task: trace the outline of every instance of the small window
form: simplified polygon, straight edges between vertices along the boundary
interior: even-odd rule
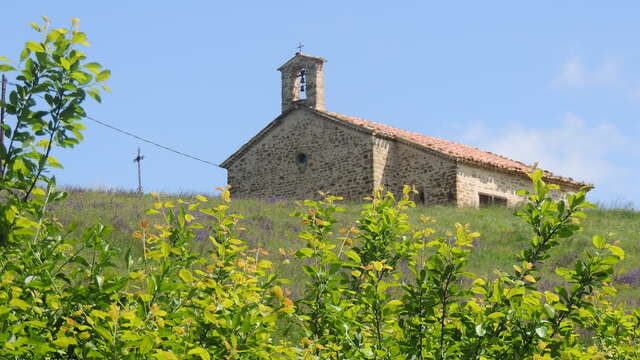
[[[303,165],[307,164],[308,160],[308,155],[304,153],[300,152],[298,152],[295,157],[296,164]]]
[[[493,195],[484,194],[480,193],[479,196],[479,203],[480,207],[488,207],[493,206],[506,207],[507,205],[507,200],[506,198]]]

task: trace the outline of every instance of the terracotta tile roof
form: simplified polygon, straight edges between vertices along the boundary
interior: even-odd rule
[[[455,160],[479,165],[484,167],[497,168],[508,172],[517,173],[523,175],[529,174],[532,170],[532,166],[508,158],[500,155],[489,152],[467,145],[457,143],[400,129],[356,117],[348,116],[333,112],[326,111],[314,110],[319,113],[327,115],[338,120],[369,130],[374,134],[410,143],[426,149],[441,153],[455,159]],[[575,180],[557,175],[548,171],[544,170],[544,179],[549,182],[565,184],[576,187],[580,187],[587,184]]]

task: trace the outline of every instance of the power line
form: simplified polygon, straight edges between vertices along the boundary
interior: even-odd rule
[[[137,139],[163,149],[177,154],[194,160],[202,162],[206,164],[215,166],[220,168],[220,165],[200,158],[160,144],[156,142],[147,139],[132,133],[116,127],[105,122],[86,115],[85,116],[86,119],[93,121],[103,126],[123,134]],[[14,86],[18,85],[9,81],[8,83]],[[38,95],[39,97],[44,99],[42,96]]]
[[[139,136],[106,123],[102,121],[96,119],[89,116],[85,116],[85,118],[93,121],[101,125],[126,135],[137,139],[153,145],[160,148],[173,152],[182,156],[186,157],[214,166],[219,167],[219,165],[215,163],[197,157],[171,148],[157,143]]]

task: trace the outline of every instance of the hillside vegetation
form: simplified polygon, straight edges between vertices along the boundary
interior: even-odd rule
[[[86,34],[78,30],[79,19],[72,19],[70,28],[50,28],[50,19],[43,17],[44,25],[32,24],[41,41],[27,41],[17,64],[0,55],[0,72],[16,72],[15,84],[2,108],[17,121],[4,127],[8,148],[0,152],[0,356],[9,360],[41,359],[206,360],[353,360],[546,359],[587,360],[600,359],[633,360],[640,358],[640,307],[638,301],[639,215],[630,211],[597,211],[586,199],[588,186],[556,202],[548,195],[558,186],[544,183],[542,170],[531,172],[532,191],[519,191],[527,200],[514,215],[510,209],[415,208],[408,185],[399,197],[377,190],[363,203],[344,204],[334,195],[297,204],[289,202],[231,201],[229,189],[221,189],[220,196],[143,194],[70,190],[70,195],[58,190],[49,169],[62,166],[51,155],[52,147],[72,148],[82,140],[85,98],[98,100],[111,71],[89,61],[79,47],[88,45]]]
[[[514,261],[515,254],[526,247],[532,235],[529,226],[513,214],[515,209],[497,207],[478,209],[441,206],[419,206],[407,210],[410,223],[417,225],[421,216],[431,217],[431,227],[438,232],[451,231],[456,223],[468,224],[470,229],[481,234],[475,241],[475,249],[470,256],[470,270],[478,275],[491,277],[495,269],[509,271]],[[152,208],[156,202],[150,194],[142,195],[134,192],[93,190],[78,188],[68,188],[69,197],[63,202],[51,204],[51,214],[65,224],[77,222],[79,231],[100,222],[113,226],[109,241],[124,254],[129,249],[135,254],[141,254],[142,244],[131,235],[139,229],[141,220],[160,223],[163,219],[158,215],[147,215],[144,210]],[[584,229],[571,238],[564,240],[561,246],[553,250],[542,268],[543,272],[551,274],[557,266],[571,266],[580,254],[590,247],[592,236],[599,234],[610,234],[626,252],[627,256],[619,265],[619,270],[615,277],[616,285],[620,292],[616,300],[635,307],[640,306],[640,212],[626,209],[590,209],[583,223]],[[289,215],[301,207],[295,201],[269,201],[249,199],[233,200],[230,206],[232,211],[243,215],[241,236],[252,249],[264,249],[278,266],[279,274],[293,281],[292,289],[296,290],[295,282],[303,276],[298,265],[301,260],[282,255],[279,249],[286,250],[289,254],[304,246],[304,242],[298,238],[298,234],[303,228],[301,221]],[[351,228],[361,211],[361,204],[345,202],[340,205],[347,211],[336,214],[341,228]],[[180,201],[190,202],[196,194],[160,194],[160,199],[179,205]],[[544,288],[552,288],[562,282],[560,276],[550,275],[554,280],[542,280]],[[203,230],[200,234],[203,246],[209,243],[205,238],[207,232]]]

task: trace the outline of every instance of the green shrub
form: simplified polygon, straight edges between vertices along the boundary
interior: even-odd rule
[[[409,225],[407,210],[414,206],[407,186],[399,199],[379,189],[364,205],[357,223],[340,228],[335,216],[340,198],[330,195],[319,201],[304,201],[296,213],[304,227],[299,236],[307,245],[294,253],[304,261],[300,298],[292,300],[287,281],[275,275],[268,251],[249,247],[240,236],[242,215],[229,212],[229,190],[221,189],[222,204],[201,196],[189,201],[164,201],[155,193],[155,205],[147,212],[163,218],[161,226],[142,221],[132,237],[142,245],[142,255],[122,254],[109,243],[109,227],[97,223],[77,237],[70,235],[74,229],[49,218],[46,210],[52,201],[63,201],[65,194],[54,189],[55,179],[46,177],[47,167],[58,163],[49,156],[53,145],[70,147],[81,140],[82,103],[86,94],[100,100],[93,83],[109,76],[97,63],[88,63],[74,45],[86,43],[86,35],[77,31],[33,26],[44,34],[42,43],[28,42],[17,79],[20,83],[3,106],[18,119],[14,128],[5,126],[10,145],[0,153],[2,164],[0,224],[0,359],[507,359],[640,359],[640,311],[615,308],[608,299],[617,293],[611,284],[614,265],[624,259],[624,252],[607,238],[594,235],[591,247],[571,267],[554,269],[568,284],[544,291],[537,288],[544,275],[538,271],[551,252],[580,230],[585,214],[587,188],[556,202],[547,195],[555,186],[543,183],[541,171],[531,174],[533,192],[520,192],[529,200],[516,214],[531,228],[532,238],[517,256],[511,273],[496,271],[494,276],[482,278],[464,270],[479,234],[458,223],[451,232],[438,233],[429,227],[431,219],[424,217],[419,228]],[[207,233],[208,251],[194,240],[202,231]],[[41,149],[31,146],[44,136]],[[1,65],[0,70],[13,70],[13,66]]]

